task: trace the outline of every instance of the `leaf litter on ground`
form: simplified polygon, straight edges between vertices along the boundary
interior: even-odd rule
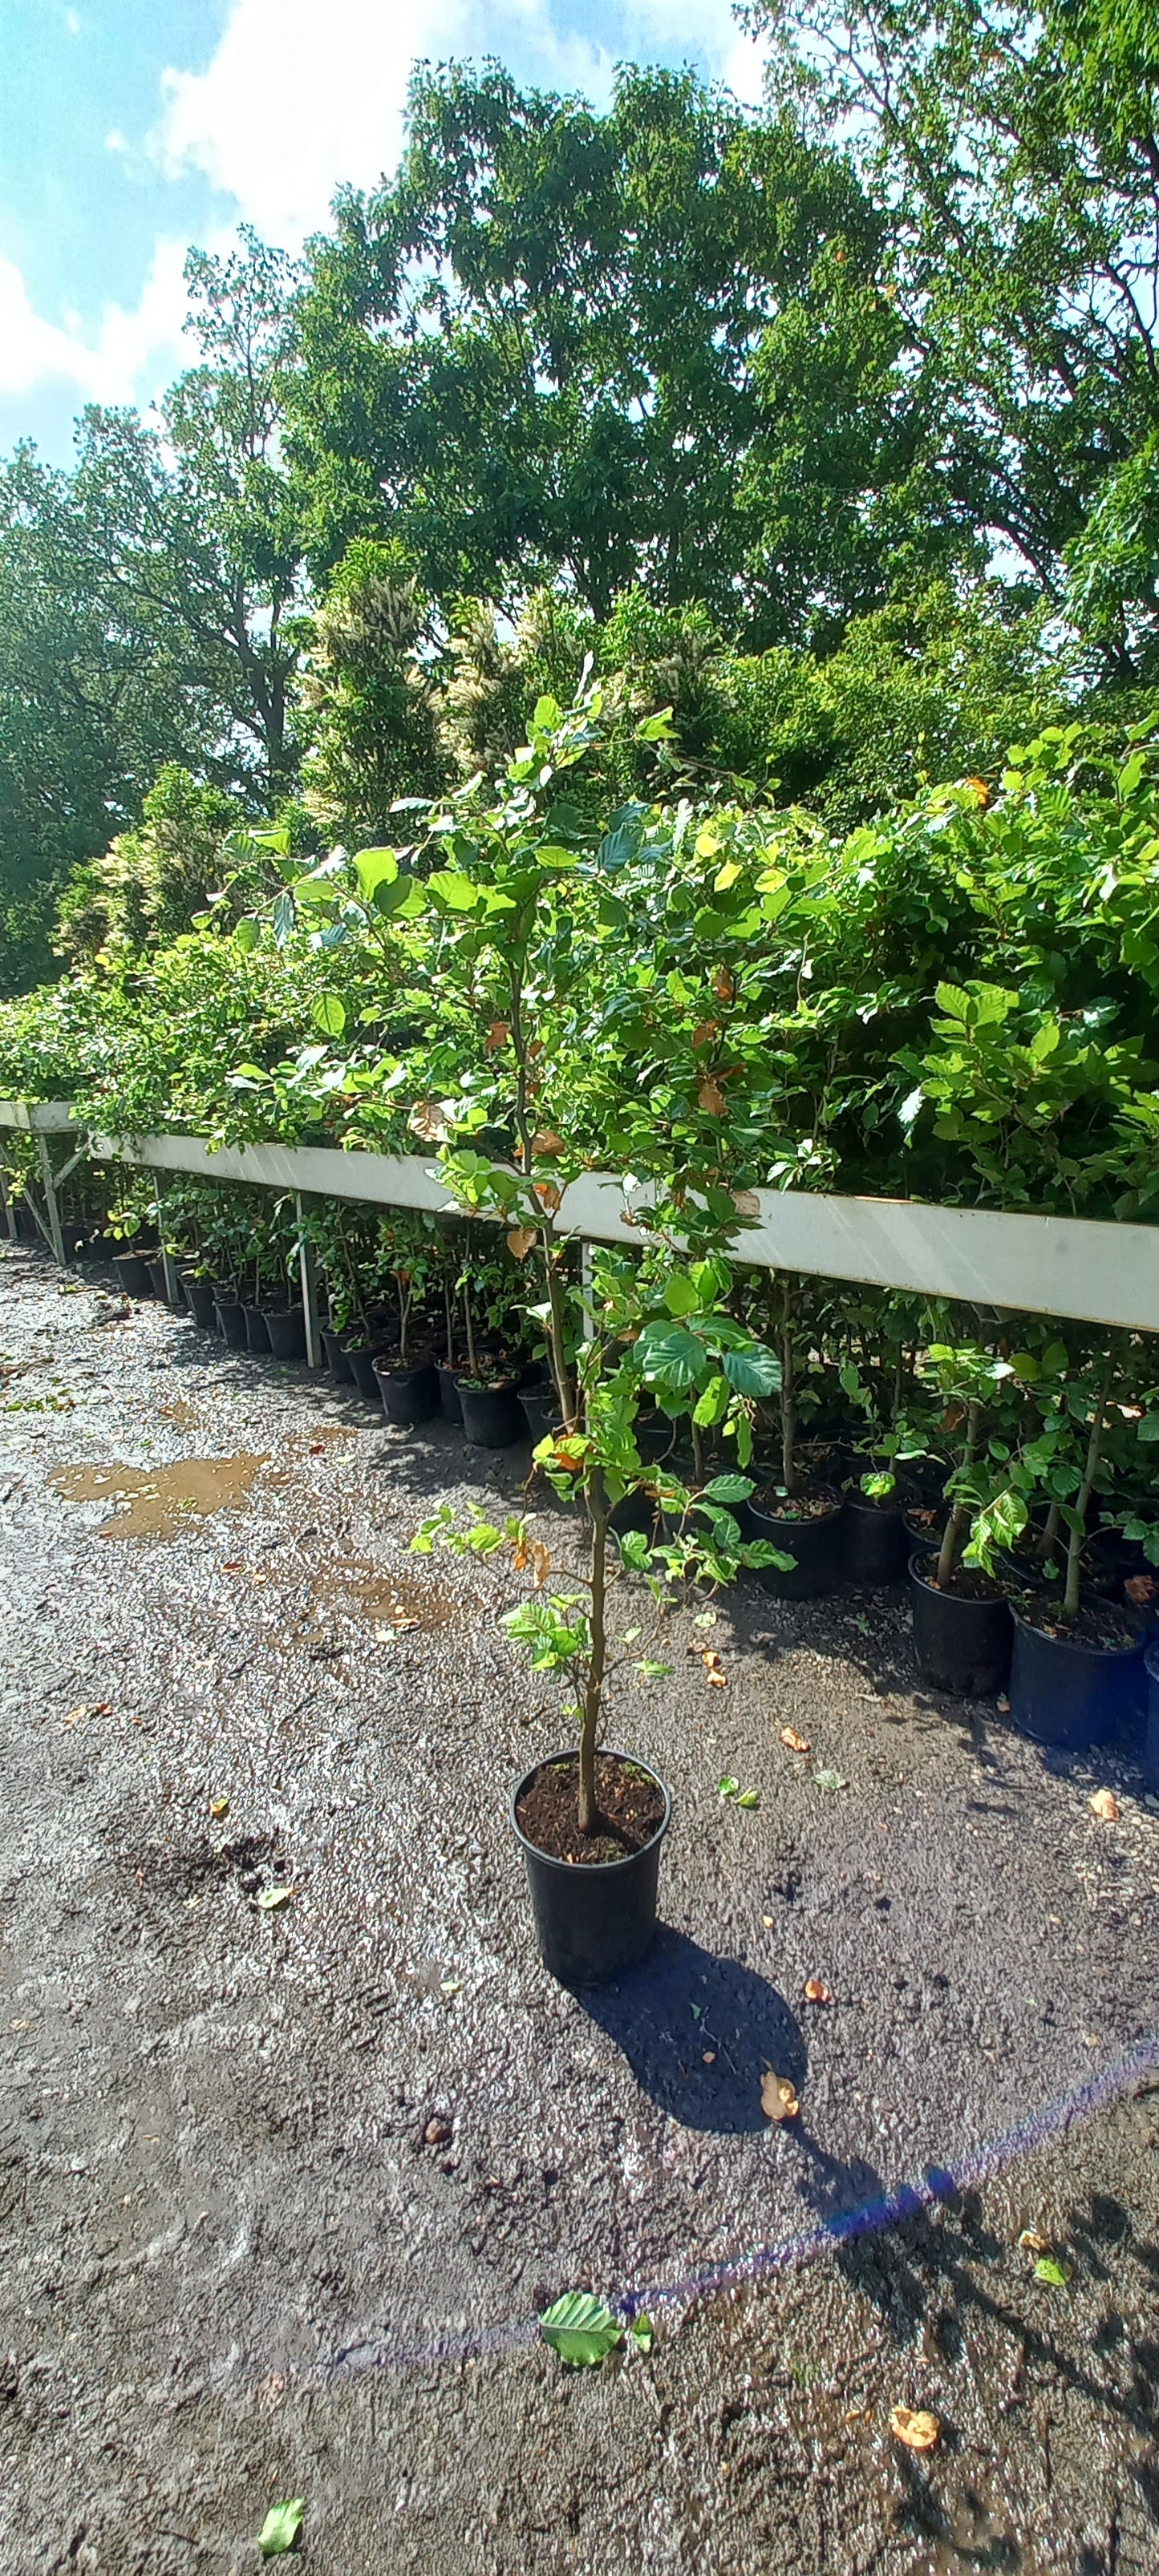
[[[295,2548],[301,2529],[304,2510],[303,2498],[284,2500],[272,2506],[267,2514],[259,2536],[258,2545],[264,2558],[269,2558],[284,2554]]]
[[[623,2341],[623,2327],[602,2301],[589,2292],[570,2292],[554,2302],[541,2316],[540,2325],[543,2338],[566,2366],[575,2368],[596,2367]]]

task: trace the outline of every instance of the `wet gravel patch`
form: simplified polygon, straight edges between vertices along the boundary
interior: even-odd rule
[[[258,2562],[230,2496],[314,2465],[312,2562],[408,2568],[441,2539],[449,2567],[594,2566],[618,2534],[646,2566],[1044,2566],[1095,2576],[1105,2560],[1077,2554],[1076,2492],[1118,2517],[1116,2576],[1155,2525],[1155,2104],[1144,2094],[1053,2145],[1069,2099],[1146,2050],[1155,2021],[1159,1821],[1127,1767],[1058,1761],[1010,1733],[994,1710],[914,1692],[902,1598],[846,1590],[831,1602],[777,1605],[753,1590],[664,1622],[665,1681],[624,1674],[609,1732],[667,1779],[676,1805],[662,1870],[663,1934],[652,1962],[611,1989],[569,1997],[538,1966],[507,1808],[511,1781],[568,1733],[497,1625],[514,1589],[497,1567],[409,1555],[414,1525],[436,1500],[514,1509],[527,1456],[471,1454],[447,1427],[398,1436],[323,1381],[223,1350],[180,1320],[14,1253],[0,1268],[0,1695],[5,1793],[0,1832],[3,2316],[16,2374],[7,2432],[40,2521],[8,2508],[6,2564],[232,2568]],[[662,2328],[655,2357],[573,2383],[526,2336],[543,2300],[589,2280],[607,2297],[646,2297]],[[1027,2175],[1060,2230],[1085,2229],[1062,2323],[1013,2244]],[[969,2465],[900,2463],[880,2420],[884,2398],[960,2410]],[[101,1471],[74,1500],[52,1480],[118,1467],[158,1480],[164,1531],[121,1533]],[[183,1461],[264,1460],[221,1509],[181,1508]],[[795,2084],[801,2118],[772,2130],[759,2109],[768,2066]],[[938,2199],[881,2235],[870,2223],[890,2195],[932,2180]],[[566,1513],[545,1507],[535,1521],[565,1580],[576,1537]],[[1041,2382],[1059,2410],[1053,2470],[1027,2410]],[[97,2495],[68,2528],[70,2442]],[[1000,2140],[1012,2171],[979,2199],[973,2181]],[[648,1596],[625,1585],[620,1625],[648,1624]],[[1097,1824],[1088,1797],[1109,1780],[1121,1820]],[[755,1810],[719,1798],[722,1772],[760,1793]],[[1018,2486],[1038,2477],[1042,2501],[1019,2523]],[[823,2263],[797,2268],[820,2228],[834,2241]],[[976,2537],[960,2518],[974,2478]]]

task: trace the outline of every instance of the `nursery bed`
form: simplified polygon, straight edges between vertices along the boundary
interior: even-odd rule
[[[324,1380],[219,1346],[189,1323],[14,1250],[0,1266],[0,1568],[8,1610],[1,1653],[0,1929],[3,1934],[0,2337],[4,2568],[241,2571],[272,2493],[303,2494],[311,2567],[593,2569],[626,2543],[646,2569],[1017,2567],[1026,2576],[1127,2576],[1151,2562],[1159,2519],[1155,2053],[1159,1820],[1128,1767],[1047,1757],[979,1706],[914,1691],[902,1591],[785,1604],[742,1586],[706,1629],[684,1613],[664,1625],[670,1681],[625,1681],[612,1736],[657,1768],[675,1793],[654,1960],[616,1989],[569,1997],[538,1966],[507,1808],[512,1779],[567,1737],[555,1701],[518,1662],[496,1621],[519,1587],[496,1566],[410,1556],[414,1525],[441,1498],[515,1508],[527,1451],[478,1457],[443,1423],[399,1435]],[[655,2316],[654,2355],[571,2381],[533,2337],[545,2299],[588,2283]],[[897,2451],[885,2427],[891,2403],[933,2406],[948,2434],[929,2463]],[[1067,2288],[1037,2285],[1019,2228],[1066,2240]],[[91,1470],[133,1470],[135,1536],[97,1534],[121,1505]],[[797,2087],[800,2119],[771,2129],[759,2099],[768,2066]],[[879,2228],[874,2205],[932,2182],[934,2203]],[[574,1525],[551,1507],[535,1523],[565,1573]],[[1109,2104],[1066,2133],[1067,2104],[1086,2087]],[[719,1798],[722,1773],[760,1794],[755,1810]],[[1113,1786],[1120,1821],[1096,1822],[1089,1797]],[[636,1587],[619,1625],[649,1618]]]

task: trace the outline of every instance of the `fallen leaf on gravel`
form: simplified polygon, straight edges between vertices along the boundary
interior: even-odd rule
[[[1041,2283],[1051,2286],[1066,2287],[1071,2276],[1069,2267],[1057,2258],[1049,2255],[1044,2255],[1035,2263],[1033,2277]]]
[[[908,2449],[920,2453],[932,2451],[938,2444],[941,2428],[939,2419],[931,2413],[922,2410],[914,2411],[901,2405],[891,2408],[889,2421],[892,2435]]]
[[[795,2118],[799,2111],[799,2101],[792,2083],[787,2078],[779,2077],[769,2068],[763,2077],[760,2096],[762,2112],[770,2121],[778,2122]]]
[[[541,2331],[545,2339],[563,2362],[572,2367],[591,2367],[600,2364],[623,2340],[623,2330],[609,2309],[590,2292],[567,2293],[549,2307],[540,2319]]]
[[[804,2000],[812,2004],[822,2005],[831,2002],[831,1992],[821,1979],[814,1977],[806,1980],[803,1989]]]
[[[271,1885],[262,1888],[257,1897],[257,1904],[260,1909],[266,1911],[278,1910],[289,1903],[294,1893],[293,1888],[287,1885]]]
[[[1089,1802],[1091,1812],[1100,1820],[1110,1822],[1119,1821],[1120,1809],[1113,1792],[1108,1788],[1102,1788],[1091,1795]]]
[[[833,1769],[823,1768],[816,1771],[813,1775],[814,1784],[820,1789],[827,1792],[836,1792],[844,1789],[848,1784],[845,1778]]]
[[[736,1803],[738,1807],[747,1810],[755,1810],[760,1804],[760,1793],[756,1789],[750,1788],[741,1791],[737,1798]]]
[[[1021,2249],[1040,2254],[1048,2251],[1048,2240],[1044,2238],[1035,2230],[1027,2228],[1020,2233],[1017,2242]]]
[[[62,1723],[70,1726],[82,1721],[91,1713],[89,1704],[82,1702],[66,1713]]]
[[[1011,1703],[1008,1695],[1002,1694],[997,1699],[997,1709],[1000,1714],[1009,1714],[1011,1709]]]
[[[641,2312],[633,2319],[630,2331],[632,2341],[638,2350],[647,2355],[652,2351],[654,2340],[654,2327],[647,2313]]]
[[[212,1818],[219,1821],[225,1818],[229,1811],[229,1799],[223,1795],[209,1799],[209,1812]]]
[[[707,1682],[712,1686],[727,1687],[727,1676],[723,1671],[714,1667],[709,1667],[706,1671]]]
[[[445,2119],[433,2118],[425,2125],[424,2140],[429,2146],[449,2143],[453,2137],[453,2125]]]
[[[766,1928],[774,1928],[775,1919],[772,1915],[766,1914],[762,1914],[762,1925]]]
[[[304,2507],[303,2499],[292,2499],[273,2505],[268,2512],[259,2535],[258,2545],[264,2557],[271,2557],[286,2553],[294,2548],[301,2529]]]
[[[809,1754],[811,1747],[809,1741],[791,1727],[785,1727],[780,1732],[780,1742],[789,1749],[803,1755]]]
[[[718,1782],[718,1794],[723,1798],[734,1797],[737,1793],[740,1785],[738,1779],[731,1775],[722,1775]]]
[[[702,2062],[707,2065],[715,2064],[716,2056],[716,2052],[711,2050],[702,2052]]]

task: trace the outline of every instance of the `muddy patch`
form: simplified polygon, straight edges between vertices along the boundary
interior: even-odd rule
[[[434,1583],[383,1575],[360,1558],[338,1560],[319,1573],[314,1582],[315,1609],[335,1611],[396,1632],[445,1626],[456,1616],[457,1604]]]
[[[49,1482],[64,1499],[75,1502],[108,1501],[126,1506],[98,1526],[96,1536],[114,1538],[143,1537],[172,1538],[193,1519],[206,1518],[221,1511],[240,1508],[248,1502],[256,1476],[269,1454],[245,1452],[222,1458],[193,1458],[149,1469],[83,1466],[59,1470]]]

